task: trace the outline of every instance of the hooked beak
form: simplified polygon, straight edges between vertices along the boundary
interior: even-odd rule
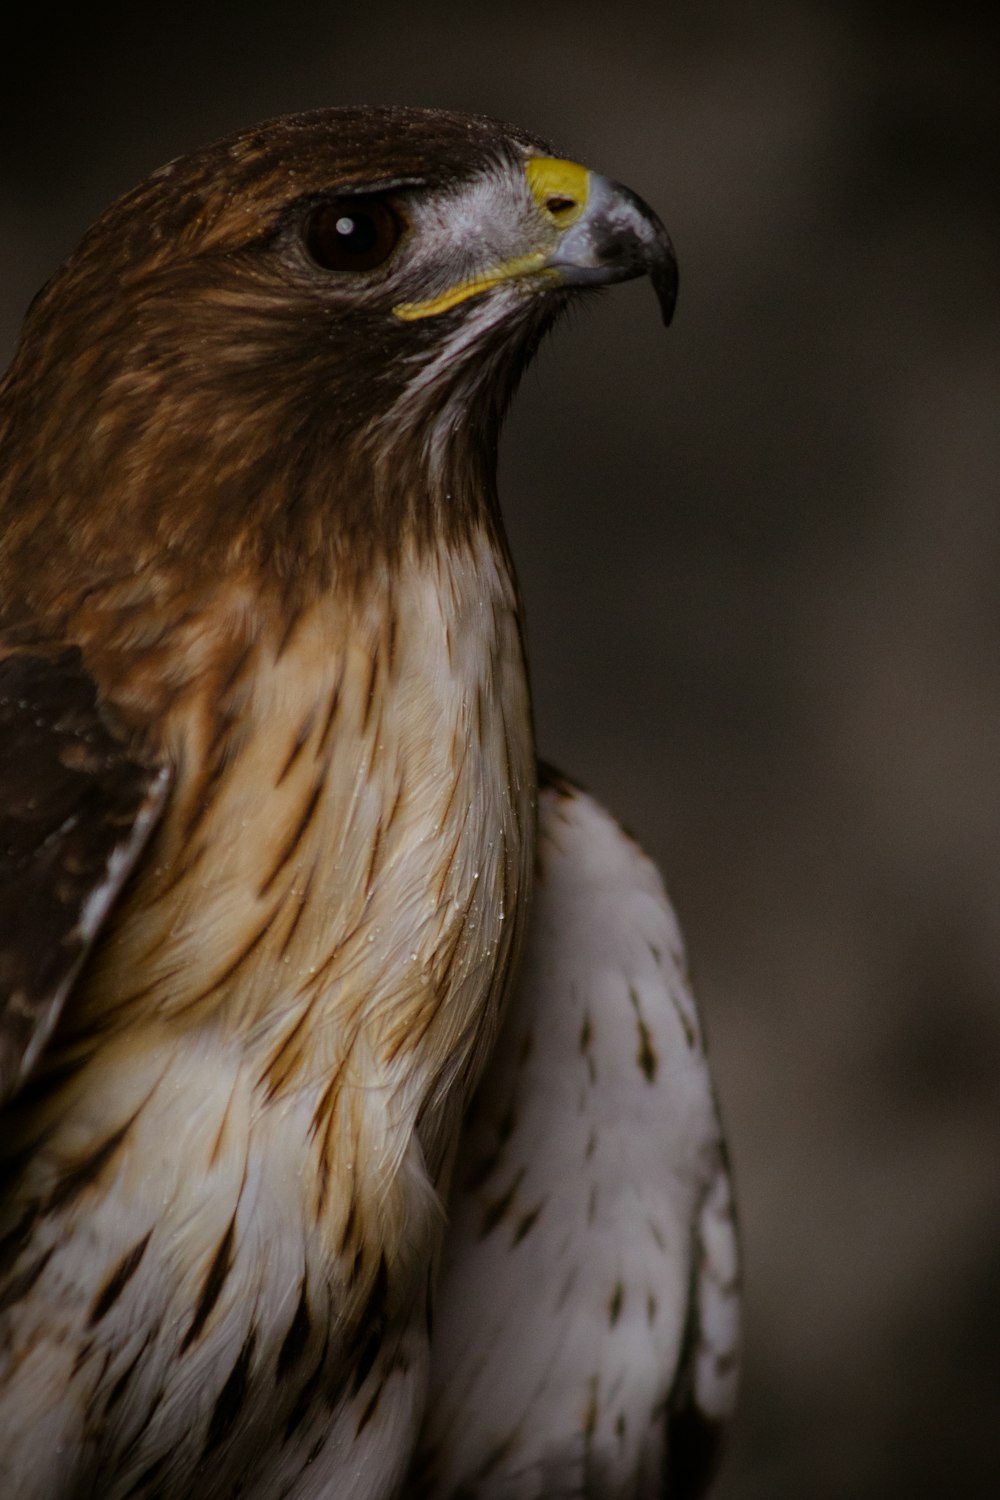
[[[567,163],[576,172],[565,174],[573,188],[573,200],[579,209],[544,262],[545,268],[557,273],[561,282],[569,286],[600,286],[648,275],[658,299],[664,324],[669,326],[676,302],[678,285],[677,265],[671,241],[660,219],[640,197],[619,183]],[[532,187],[549,213],[570,211],[561,207],[566,195],[560,195],[554,172],[539,173]],[[565,165],[540,158],[534,161],[554,167]],[[535,189],[544,181],[542,193]]]

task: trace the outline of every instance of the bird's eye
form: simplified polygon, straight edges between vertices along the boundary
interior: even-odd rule
[[[342,197],[321,203],[310,211],[303,224],[303,243],[312,260],[324,270],[349,272],[371,270],[386,261],[398,242],[402,232],[402,225],[396,213],[382,199]]]

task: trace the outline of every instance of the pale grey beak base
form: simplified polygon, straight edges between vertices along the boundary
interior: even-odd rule
[[[587,205],[581,217],[565,233],[545,265],[559,271],[563,283],[573,286],[604,285],[648,274],[658,299],[664,323],[669,325],[675,307],[678,285],[678,270],[672,244],[660,219],[640,197],[619,183],[591,173]]]

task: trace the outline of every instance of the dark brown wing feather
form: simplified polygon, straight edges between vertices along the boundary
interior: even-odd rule
[[[0,1102],[16,1091],[33,1068],[58,1018],[63,1003],[104,920],[161,813],[169,778],[165,768],[143,762],[132,754],[101,713],[96,688],[75,647],[52,652],[23,650],[0,659]]]

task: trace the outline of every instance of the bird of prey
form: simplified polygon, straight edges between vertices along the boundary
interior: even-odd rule
[[[21,1500],[257,1500],[685,1496],[699,1493],[709,1439],[732,1405],[736,1351],[736,1259],[727,1173],[700,1031],[668,902],[646,858],[588,796],[536,764],[519,598],[495,495],[498,429],[521,370],[562,309],[585,290],[646,273],[670,315],[676,270],[663,225],[640,199],[519,131],[481,118],[401,108],[342,108],[272,121],[167,165],[102,215],[32,305],[0,398],[0,1491]]]

